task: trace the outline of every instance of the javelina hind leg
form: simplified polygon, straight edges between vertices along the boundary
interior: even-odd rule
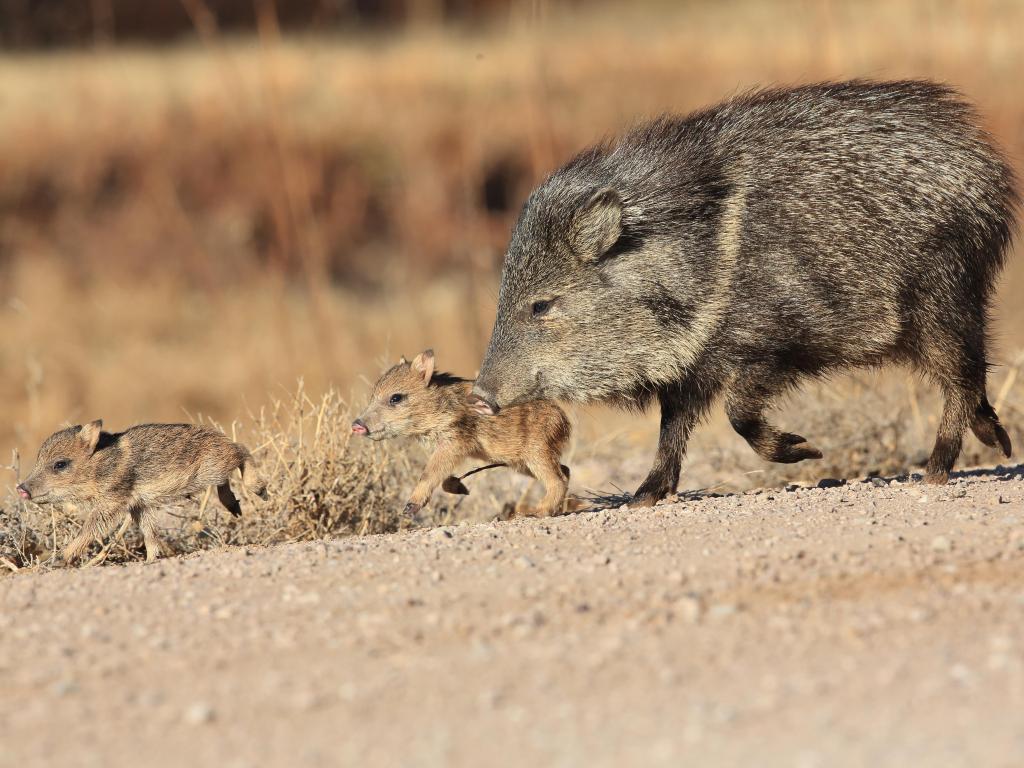
[[[774,396],[788,387],[792,383],[779,372],[748,372],[741,381],[735,383],[728,396],[726,404],[727,415],[734,430],[744,438],[757,454],[766,460],[781,463],[795,463],[803,460],[822,458],[822,453],[802,436],[790,433],[781,432],[766,420],[763,412],[770,406]]]
[[[985,339],[980,318],[970,329],[956,339],[936,332],[935,338],[922,355],[921,366],[938,381],[946,398],[933,450],[927,464],[925,481],[932,484],[945,484],[960,453],[964,434],[969,426],[982,443],[992,447],[999,447],[1008,458],[1011,450],[1010,439],[987,399],[986,384]]]
[[[1012,453],[1012,445],[1008,434],[1001,424],[995,411],[989,403],[987,397],[983,397],[981,403],[975,408],[975,414],[971,426],[973,432],[982,443],[990,447],[999,447],[1005,457],[1009,458]]]
[[[246,451],[239,463],[239,470],[242,475],[244,488],[250,493],[264,500],[268,499],[267,484],[266,480],[257,473],[255,462],[251,455]]]
[[[539,457],[530,462],[531,473],[544,485],[545,493],[539,505],[534,512],[535,516],[543,517],[559,515],[563,513],[568,487],[568,474],[555,458],[554,462],[549,458]]]
[[[164,549],[155,521],[152,511],[145,507],[137,507],[132,510],[132,516],[142,533],[146,551],[146,563],[152,562],[163,554]]]
[[[231,490],[229,482],[225,482],[217,486],[218,497],[223,506],[234,516],[238,517],[241,516],[242,512],[239,502]]]
[[[654,464],[647,477],[634,494],[629,506],[638,507],[652,506],[677,489],[681,465],[689,435],[694,427],[707,410],[717,390],[709,391],[689,387],[681,383],[664,389],[659,394],[661,409],[661,420],[658,449]]]

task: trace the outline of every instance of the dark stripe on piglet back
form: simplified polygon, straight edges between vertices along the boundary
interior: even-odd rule
[[[428,386],[437,386],[441,387],[445,386],[449,386],[465,382],[468,380],[446,372],[435,372],[432,376]]]

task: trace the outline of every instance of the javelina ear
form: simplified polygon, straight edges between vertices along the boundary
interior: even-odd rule
[[[435,364],[434,353],[430,348],[416,356],[412,362],[412,369],[422,374],[424,383],[428,385],[434,372]]]
[[[399,359],[398,364],[403,365],[408,364],[408,362],[406,358],[405,358],[403,354]]]
[[[602,188],[593,193],[584,205],[575,214],[569,233],[570,245],[577,256],[583,261],[593,262],[597,260],[614,245],[622,233],[621,218],[623,208],[621,199],[616,191],[610,188]]]
[[[94,452],[98,443],[102,430],[103,420],[96,420],[83,425],[80,430],[78,437],[85,444],[90,455]]]

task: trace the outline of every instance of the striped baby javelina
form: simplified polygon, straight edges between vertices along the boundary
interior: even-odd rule
[[[414,514],[427,504],[434,489],[443,483],[446,491],[468,493],[458,479],[451,476],[463,460],[471,458],[504,465],[542,482],[545,492],[539,508],[525,512],[542,516],[557,515],[564,511],[570,470],[560,463],[560,457],[570,437],[571,427],[565,414],[559,406],[549,401],[536,401],[504,410],[497,419],[477,415],[466,402],[473,382],[435,370],[435,359],[432,350],[426,350],[409,362],[404,359],[386,371],[374,385],[369,405],[352,424],[352,432],[377,440],[403,436],[426,436],[435,444],[435,449],[405,508],[406,514]]]
[[[22,498],[38,502],[71,502],[88,507],[82,531],[63,549],[63,557],[69,564],[81,556],[93,540],[107,537],[119,522],[133,522],[143,533],[148,563],[164,552],[151,510],[153,506],[216,486],[220,501],[236,517],[242,510],[228,483],[232,471],[241,470],[247,491],[265,498],[266,484],[251,471],[254,461],[248,449],[213,428],[189,424],[143,424],[118,433],[103,432],[101,420],[55,432],[41,446],[33,472],[17,489]]]

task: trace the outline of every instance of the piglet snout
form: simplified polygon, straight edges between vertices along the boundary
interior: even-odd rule
[[[31,499],[31,493],[23,484],[19,484],[16,489],[20,497],[27,500]]]
[[[352,431],[354,434],[367,435],[369,434],[369,430],[365,424],[361,419],[355,419],[352,424]]]

